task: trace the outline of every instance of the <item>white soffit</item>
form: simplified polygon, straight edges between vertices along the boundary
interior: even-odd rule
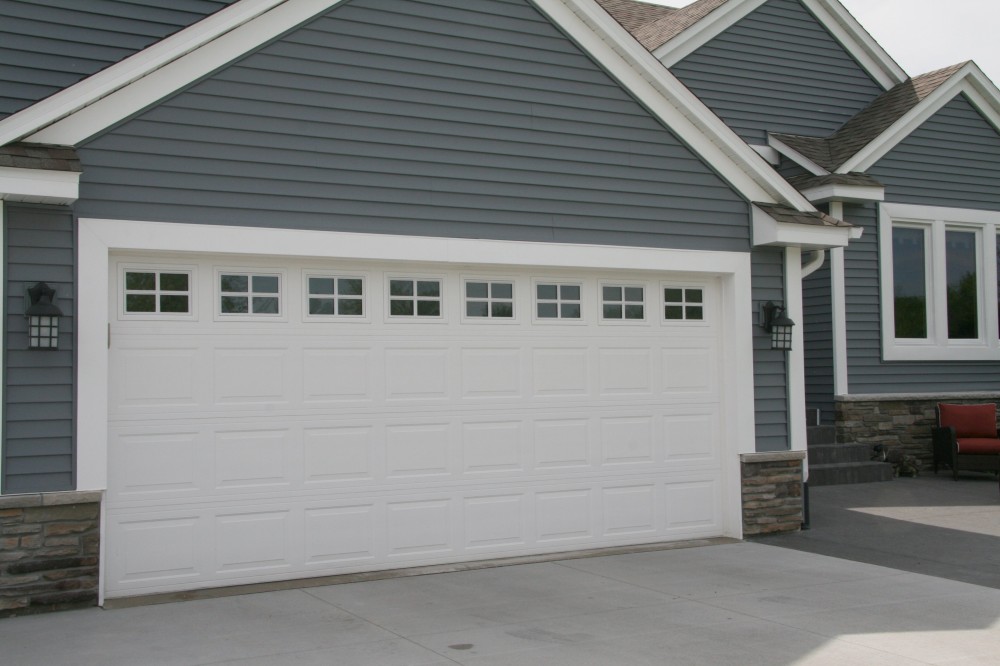
[[[815,210],[810,203],[773,170],[769,164],[736,134],[658,61],[594,0],[533,0],[534,4],[557,24],[580,46],[597,60],[656,117],[679,136],[692,150],[704,159],[743,196],[752,201],[785,203],[803,211]]]
[[[840,184],[828,184],[804,189],[802,193],[805,197],[815,204],[825,203],[831,201],[836,201],[852,203],[879,202],[884,200],[885,188],[873,186]]]
[[[753,206],[753,246],[797,247],[807,250],[817,250],[847,246],[850,240],[860,237],[860,227],[839,227],[778,222],[770,215],[756,206]]]
[[[243,11],[227,22],[204,29],[202,24],[221,15],[222,11],[102,72],[67,89],[64,105],[77,107],[57,120],[53,111],[37,120],[27,137],[24,126],[7,140],[7,133],[0,134],[0,144],[26,136],[25,142],[74,146],[222,67],[240,56],[338,4],[344,0],[242,0],[229,8]],[[36,117],[40,103],[18,113]],[[93,80],[104,73],[109,82],[95,87]],[[197,31],[197,38],[175,39],[186,35],[190,31]],[[160,47],[152,56],[147,54]]]
[[[76,172],[57,171],[6,167],[0,167],[0,199],[7,201],[30,203],[61,204],[71,204],[79,198],[79,184],[80,174]]]
[[[989,123],[1000,132],[1000,91],[973,61],[959,70],[948,80],[870,143],[837,169],[837,173],[864,172],[873,166],[897,145],[960,94],[964,94]]]

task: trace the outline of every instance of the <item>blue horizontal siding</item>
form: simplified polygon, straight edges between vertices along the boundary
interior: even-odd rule
[[[759,306],[769,301],[784,303],[784,252],[779,248],[758,248],[753,251],[751,259],[751,290],[754,306],[752,327],[753,331],[754,379],[755,392],[756,450],[762,452],[787,450],[789,446],[788,415],[787,362],[786,352],[771,350],[770,335],[759,326]]]

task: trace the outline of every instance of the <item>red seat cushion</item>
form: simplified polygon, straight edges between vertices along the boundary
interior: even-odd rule
[[[940,426],[945,427],[949,426],[954,427],[958,438],[997,438],[996,404],[960,405],[940,403],[938,406]]]
[[[957,453],[970,455],[993,454],[1000,455],[1000,439],[992,438],[962,438],[957,440]]]

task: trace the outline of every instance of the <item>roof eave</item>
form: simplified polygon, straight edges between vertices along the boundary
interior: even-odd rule
[[[843,247],[847,246],[851,240],[860,237],[861,228],[852,226],[835,226],[799,224],[779,221],[757,206],[752,206],[753,228],[753,247],[767,246],[776,247],[796,247],[809,251]]]
[[[813,204],[820,204],[835,201],[846,203],[857,203],[880,202],[885,199],[885,187],[839,184],[827,184],[820,186],[802,189],[801,193]]]

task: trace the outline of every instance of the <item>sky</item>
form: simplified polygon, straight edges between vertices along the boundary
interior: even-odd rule
[[[996,84],[1000,85],[1000,40],[996,37],[1000,25],[1000,0],[840,0],[844,5],[871,35],[908,74],[914,76],[971,59],[975,61]],[[653,3],[676,7],[686,6],[694,0],[645,0]]]

